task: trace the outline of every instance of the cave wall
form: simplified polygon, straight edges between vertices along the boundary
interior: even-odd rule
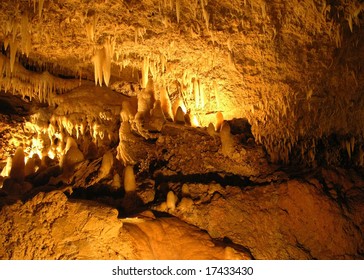
[[[28,69],[40,72],[48,71],[56,76],[94,80],[99,84],[117,85],[121,81],[138,82],[144,88],[148,77],[153,78],[157,97],[161,88],[166,88],[172,101],[182,97],[186,106],[198,119],[203,126],[215,121],[215,113],[221,111],[226,119],[246,117],[251,124],[256,141],[264,144],[273,162],[287,162],[298,157],[313,165],[324,152],[330,153],[328,146],[334,144],[345,153],[348,144],[347,161],[357,165],[363,165],[363,77],[361,66],[364,50],[361,26],[363,5],[357,1],[263,1],[174,1],[63,1],[1,1],[0,40],[3,45],[3,53],[9,57],[9,63],[18,61]],[[14,80],[5,82],[2,78],[2,88],[25,92]],[[61,92],[74,86],[64,86],[52,82]],[[3,67],[3,78],[16,75]],[[34,88],[45,79],[41,77],[35,82],[29,81]],[[130,69],[139,69],[138,74]],[[334,133],[334,141],[329,141]]]

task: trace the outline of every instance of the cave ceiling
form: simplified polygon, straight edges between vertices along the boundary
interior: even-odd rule
[[[364,39],[364,2],[355,0],[111,0],[0,0],[0,221],[3,226],[0,231],[0,259],[279,259],[363,259],[364,253],[364,183]]]
[[[314,153],[318,140],[335,134],[343,146],[350,142],[363,143],[364,100],[363,93],[364,78],[361,64],[364,53],[362,22],[363,4],[358,1],[279,1],[251,0],[239,1],[187,1],[183,0],[139,1],[74,1],[70,0],[48,1],[1,1],[0,32],[3,71],[2,88],[23,95],[34,95],[43,101],[53,102],[47,93],[39,93],[42,81],[49,79],[47,75],[55,77],[51,87],[60,94],[89,81],[94,81],[96,85],[106,87],[125,93],[125,83],[131,83],[140,88],[146,87],[148,79],[153,79],[156,95],[165,88],[172,101],[182,98],[187,110],[196,115],[200,124],[206,126],[215,120],[215,114],[220,111],[225,119],[246,118],[252,126],[252,131],[257,143],[264,144],[273,161],[287,161],[293,146],[303,150],[308,162]],[[15,64],[16,73],[6,70],[6,63]],[[23,79],[28,75],[33,75],[36,79]],[[21,87],[16,80],[23,80]]]

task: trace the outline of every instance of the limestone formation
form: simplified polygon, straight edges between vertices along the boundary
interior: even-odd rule
[[[0,259],[364,259],[364,125],[364,70],[364,4],[358,0],[327,1],[299,0],[189,1],[185,0],[109,1],[26,1],[0,0]]]

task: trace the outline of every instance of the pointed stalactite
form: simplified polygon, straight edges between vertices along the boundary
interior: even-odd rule
[[[92,59],[92,61],[94,65],[94,69],[95,85],[99,84],[101,87],[103,83],[104,82],[106,86],[108,86],[110,81],[111,73],[111,64],[114,51],[114,46],[110,38],[109,38],[103,46],[102,48],[96,48],[95,53],[95,54]]]
[[[196,109],[200,108],[200,97],[199,84],[197,79],[194,79],[193,82],[193,90],[195,103],[195,107]]]
[[[349,159],[351,159],[352,155],[352,151],[351,144],[350,140],[346,140],[345,142],[346,150],[348,154]]]
[[[103,49],[96,49],[95,54],[92,60],[92,61],[94,65],[94,71],[95,81],[95,85],[98,85],[102,86],[102,66],[103,56],[104,54]]]
[[[86,30],[87,38],[92,42],[96,41],[95,40],[95,35],[97,20],[98,19],[96,15],[93,15],[92,18],[92,20],[86,24]]]
[[[23,15],[22,14],[21,23],[21,45],[22,53],[26,55],[28,57],[30,52],[31,46],[30,27],[28,16],[27,14]]]
[[[39,0],[39,4],[38,9],[39,18],[43,17],[42,16],[42,13],[44,4],[44,0]]]
[[[141,84],[142,88],[146,88],[148,82],[149,74],[149,57],[144,57],[142,65],[142,77]]]
[[[353,154],[354,153],[355,145],[355,138],[353,137],[351,137],[350,142],[351,153]]]
[[[359,160],[358,162],[359,166],[364,167],[364,149],[361,145],[361,147],[359,147]]]
[[[104,48],[104,59],[102,68],[104,81],[107,87],[109,85],[111,74],[111,62],[113,54],[113,46],[110,40],[110,39],[105,43]]]
[[[203,109],[205,108],[205,101],[206,99],[204,90],[203,85],[200,79],[198,82],[199,86],[199,90],[200,98],[199,96],[200,102],[200,108]]]
[[[10,70],[12,74],[14,72],[14,68],[16,56],[18,45],[18,44],[15,40],[11,40],[10,43]]]
[[[176,13],[177,23],[181,22],[180,21],[181,9],[181,5],[180,0],[176,0]]]

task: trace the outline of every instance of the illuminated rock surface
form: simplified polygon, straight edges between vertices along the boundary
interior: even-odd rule
[[[364,5],[361,1],[277,0],[218,0],[178,0],[18,1],[2,0],[0,5],[0,220],[1,259],[232,259],[236,258],[281,259],[364,259],[364,73],[361,68],[364,60]]]

